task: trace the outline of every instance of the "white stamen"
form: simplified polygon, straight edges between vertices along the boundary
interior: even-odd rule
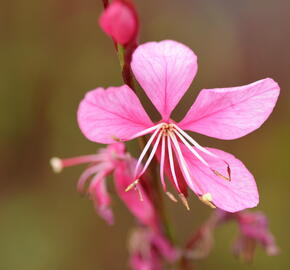
[[[184,139],[179,135],[182,135],[188,139],[196,148],[210,156],[211,156],[224,162],[227,166],[228,173],[228,177],[225,176],[216,170],[212,169],[206,161],[200,156],[199,157],[195,154],[199,159],[201,161],[207,166],[218,176],[226,180],[231,181],[230,168],[229,163],[224,160],[217,155],[216,155],[209,151],[205,148],[201,146],[193,139],[186,133],[176,125],[173,126],[178,130],[175,130],[175,132],[193,154],[192,150],[196,151],[188,145]]]
[[[194,190],[194,188],[192,184],[192,179],[188,169],[187,164],[184,158],[177,140],[175,134],[170,134],[170,136],[174,144],[176,150],[179,157],[180,165],[182,166],[180,166],[183,172],[189,186]]]
[[[167,135],[168,151],[170,167],[174,182],[176,186],[176,187],[180,193],[181,193],[177,179],[175,171],[173,157],[171,144],[169,135],[168,137]]]
[[[203,152],[213,157],[221,159],[218,156],[212,153],[200,145],[191,137],[189,135],[176,125],[174,123],[174,127],[189,141],[198,149]]]
[[[177,203],[178,201],[175,197],[171,192],[168,191],[165,193],[169,198],[170,199],[174,202]]]
[[[164,123],[160,123],[160,124],[154,126],[141,131],[132,136],[127,140],[129,140],[142,136],[143,136],[155,130],[156,129],[160,128],[163,124],[164,126]]]
[[[189,212],[190,210],[190,208],[187,200],[183,193],[180,193],[179,196],[183,204],[186,208]]]
[[[200,200],[207,205],[214,209],[215,208],[217,207],[212,203],[212,199],[213,200],[211,193],[206,193],[198,198],[200,199]]]
[[[184,144],[192,153],[193,154],[205,165],[209,167],[209,164],[199,155],[197,151],[193,149],[193,148],[184,138],[179,132],[180,131],[175,130],[175,132],[177,135],[181,140]]]
[[[125,192],[127,192],[133,188],[137,186],[136,185],[139,183],[139,179],[136,180],[132,183],[128,185],[128,186],[125,190]]]
[[[138,171],[139,168],[144,157],[149,149],[149,148],[157,134],[160,129],[160,128],[156,130],[152,135],[146,144],[137,162],[135,170],[135,176],[137,175]]]
[[[63,168],[61,159],[56,157],[54,157],[50,159],[50,164],[52,168],[55,173],[59,173],[61,172]]]
[[[163,187],[164,191],[166,191],[166,186],[164,176],[164,171],[165,155],[165,136],[163,133],[162,138],[161,152],[160,167],[160,177]]]
[[[138,178],[145,172],[154,156],[157,150],[157,148],[159,144],[162,134],[162,132],[160,132],[158,136],[151,152],[146,163],[143,168],[140,174],[138,174]]]

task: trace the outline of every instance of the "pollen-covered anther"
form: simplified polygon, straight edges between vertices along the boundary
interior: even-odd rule
[[[132,188],[136,188],[137,184],[139,183],[139,179],[136,180],[128,186],[125,190],[125,192],[127,192],[131,190]]]
[[[54,157],[50,159],[50,164],[52,168],[55,173],[60,173],[62,171],[63,167],[61,159],[56,157]]]
[[[175,198],[175,197],[171,192],[167,191],[165,194],[169,197],[169,199],[176,203],[179,201]]]
[[[121,142],[123,141],[119,138],[113,135],[112,138],[112,139],[117,142]]]
[[[217,207],[212,203],[212,197],[211,193],[205,193],[204,195],[200,196],[199,197],[200,200],[205,204],[209,206],[214,209],[215,208]]]
[[[183,195],[185,194],[180,193],[179,196],[181,200],[181,201],[188,211],[190,210],[190,208],[187,200],[185,196]]]

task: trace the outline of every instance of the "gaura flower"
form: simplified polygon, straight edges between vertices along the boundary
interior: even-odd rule
[[[165,191],[166,187],[164,176],[165,170],[183,200],[187,194],[187,186],[196,193],[200,200],[212,207],[218,207],[226,211],[233,212],[256,206],[259,200],[256,184],[252,175],[240,161],[230,154],[217,149],[203,147],[184,131],[188,130],[212,137],[227,140],[239,138],[259,128],[271,113],[279,95],[279,85],[269,77],[244,86],[214,89],[205,89],[200,92],[195,102],[181,121],[177,123],[169,117],[172,112],[190,85],[197,71],[197,57],[186,45],[169,40],[159,42],[149,42],[139,46],[133,54],[131,68],[137,80],[161,115],[161,119],[157,124],[151,121],[134,92],[126,85],[118,87],[98,88],[87,93],[85,97],[81,102],[78,111],[78,121],[80,129],[89,140],[99,143],[110,144],[116,141],[127,141],[148,134],[152,134],[138,160],[135,172],[133,186],[137,184],[141,175],[145,172],[156,153],[160,161],[160,177]],[[147,152],[149,156],[142,169],[141,164]],[[153,150],[149,151],[151,145]]]
[[[123,45],[127,44],[135,39],[138,33],[138,20],[137,13],[135,10],[135,8],[131,2],[123,0],[115,0],[105,9],[99,19],[99,23],[102,29],[107,35],[113,37],[114,41]]]
[[[159,270],[164,269],[164,262],[169,262],[171,263],[177,260],[180,254],[179,250],[176,249],[160,232],[151,230],[150,228],[141,227],[137,227],[131,234],[129,240],[130,262],[130,266],[135,270]]]
[[[52,158],[51,163],[53,170],[58,173],[64,168],[87,163],[89,166],[81,175],[78,181],[77,188],[81,193],[84,189],[87,181],[91,180],[88,189],[88,193],[93,202],[98,213],[108,224],[113,224],[114,220],[111,208],[111,199],[106,184],[106,177],[113,173],[116,192],[128,208],[141,224],[155,228],[158,226],[154,207],[146,192],[144,191],[143,186],[139,185],[137,192],[125,192],[125,188],[131,183],[136,162],[128,153],[125,153],[125,147],[123,143],[116,143],[110,145],[106,148],[101,149],[95,154],[66,159]]]
[[[277,245],[274,237],[270,231],[267,218],[263,213],[258,212],[254,213],[246,212],[240,212],[236,218],[239,226],[240,234],[235,243],[233,247],[234,254],[240,257],[246,261],[252,261],[254,254],[256,248],[258,244],[261,245],[269,256],[277,255],[279,253],[279,249]]]
[[[239,231],[239,235],[233,245],[233,253],[246,261],[252,261],[257,245],[261,245],[269,256],[276,255],[279,253],[279,249],[277,245],[274,237],[269,228],[267,217],[262,212],[253,212],[243,211],[235,213],[230,213],[219,210],[215,210],[211,215],[195,234],[189,240],[186,249],[186,257],[194,259],[201,259],[208,256],[213,247],[214,241],[214,233],[216,229],[225,223],[230,222],[234,222],[238,225]]]

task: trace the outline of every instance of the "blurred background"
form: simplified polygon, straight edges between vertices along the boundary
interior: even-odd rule
[[[85,92],[98,86],[121,85],[119,65],[111,41],[99,29],[97,19],[102,9],[101,0],[13,0],[1,1],[0,18],[0,54],[1,58],[0,85],[0,150],[0,270],[56,270],[127,269],[127,236],[134,221],[117,197],[113,195],[113,207],[116,217],[115,226],[109,227],[95,214],[91,201],[78,195],[75,187],[77,179],[83,168],[79,167],[71,168],[58,175],[53,174],[49,166],[49,159],[53,156],[68,157],[95,152],[98,147],[83,137],[76,123],[76,109]],[[199,72],[188,93],[174,113],[176,119],[181,119],[200,89],[243,85],[270,76],[280,83],[282,92],[272,116],[259,130],[243,138],[233,141],[221,141],[194,134],[195,138],[203,145],[219,148],[232,153],[239,157],[255,175],[260,191],[260,204],[258,209],[268,214],[271,228],[281,249],[281,255],[268,258],[260,248],[253,264],[242,264],[232,256],[230,248],[237,230],[234,224],[225,226],[217,231],[215,248],[207,260],[196,262],[196,269],[211,269],[217,266],[221,269],[289,269],[290,235],[289,197],[290,181],[289,177],[290,129],[290,29],[290,2],[286,0],[180,0],[138,0],[136,4],[140,13],[142,27],[141,32],[141,42],[166,39],[174,39],[190,46],[199,57]],[[165,200],[171,219],[174,224],[177,241],[182,244],[188,235],[207,217],[211,210],[200,203],[192,196],[190,200],[192,211],[188,213],[182,205]],[[143,96],[143,101],[148,110],[153,109]],[[135,141],[129,147],[135,148]]]

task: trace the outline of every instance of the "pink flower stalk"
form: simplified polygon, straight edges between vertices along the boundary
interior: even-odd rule
[[[126,85],[118,87],[98,88],[87,93],[85,97],[81,102],[78,111],[78,122],[81,130],[88,139],[98,143],[109,144],[119,141],[127,141],[148,134],[152,134],[138,160],[135,171],[134,182],[130,187],[136,186],[140,178],[144,173],[156,153],[160,162],[160,177],[164,190],[166,190],[164,171],[169,176],[181,198],[186,205],[187,187],[191,189],[202,202],[214,208],[218,207],[229,212],[234,212],[256,206],[259,200],[258,192],[254,178],[241,161],[230,154],[217,149],[203,147],[194,140],[185,130],[196,132],[212,137],[227,140],[239,138],[259,128],[272,112],[279,94],[279,87],[277,83],[269,78],[258,81],[244,86],[214,89],[205,89],[200,92],[196,100],[183,119],[178,123],[170,118],[172,112],[190,85],[197,71],[197,57],[186,45],[170,40],[158,42],[149,42],[139,46],[133,54],[131,68],[137,80],[161,115],[161,119],[157,124],[151,121],[134,92]],[[143,167],[140,165],[148,152],[149,156]]]
[[[171,263],[175,261],[179,258],[180,253],[162,234],[152,230],[149,228],[139,227],[132,232],[129,240],[130,260],[130,264],[133,270],[159,270],[164,269],[164,262],[168,262]]]
[[[127,1],[121,0],[115,0],[105,9],[99,19],[99,23],[102,29],[107,35],[112,37],[115,42],[120,44],[125,45],[136,39],[138,32],[138,19],[137,14],[134,7],[132,3]]]
[[[88,194],[93,201],[98,214],[109,224],[113,224],[113,214],[110,207],[111,203],[111,199],[106,187],[106,177],[111,174],[114,174],[114,179],[116,190],[120,198],[121,198],[128,208],[141,224],[156,228],[157,224],[156,214],[152,203],[142,186],[138,186],[137,192],[125,192],[125,187],[129,185],[133,176],[132,166],[133,168],[137,162],[132,157],[125,153],[125,147],[123,143],[116,143],[110,145],[106,148],[101,149],[95,154],[66,159],[52,158],[51,163],[52,167],[55,172],[61,172],[62,168],[88,163],[89,167],[82,173],[78,181],[77,187],[80,192],[84,190],[84,186],[89,179],[91,179],[88,189]]]

